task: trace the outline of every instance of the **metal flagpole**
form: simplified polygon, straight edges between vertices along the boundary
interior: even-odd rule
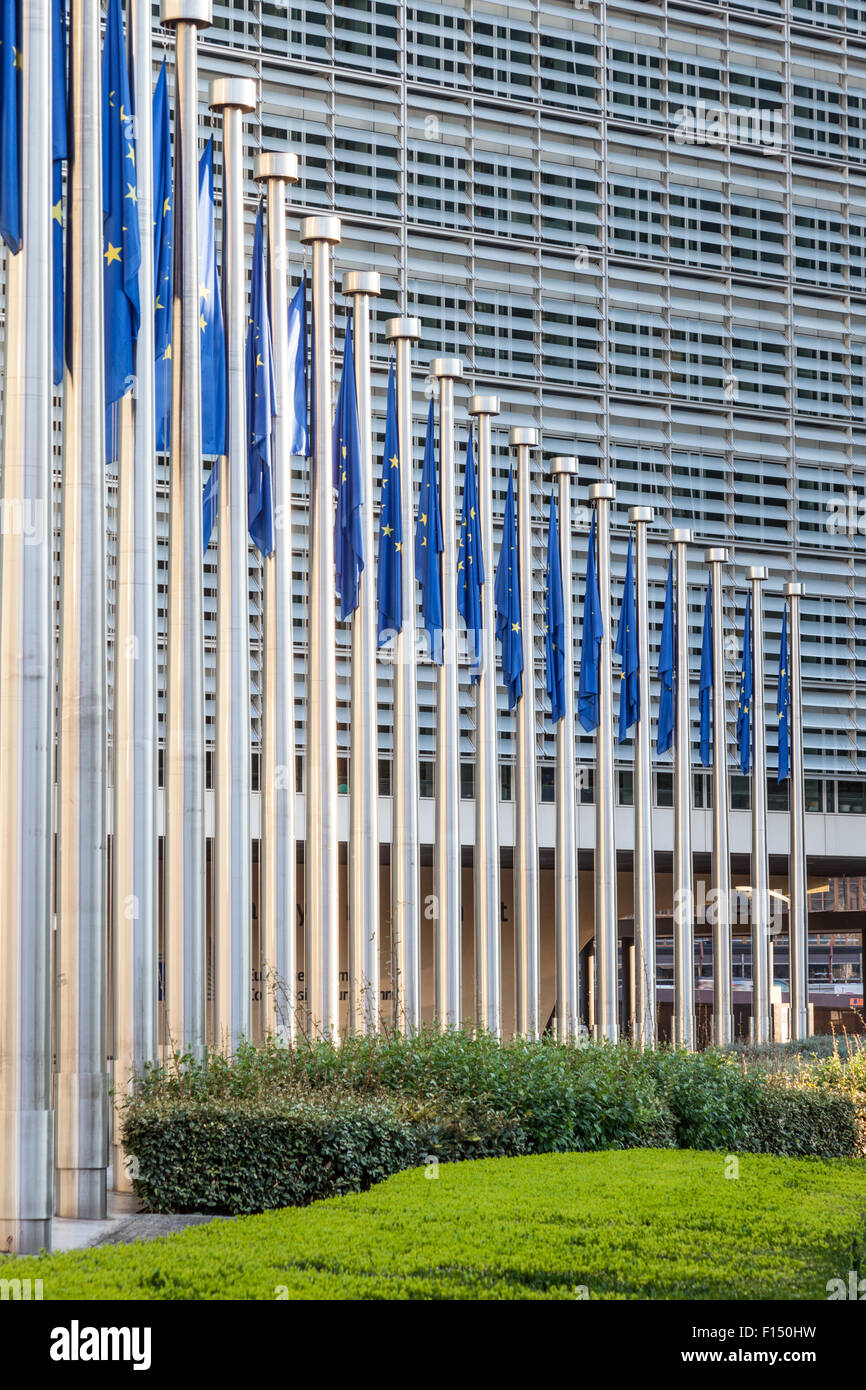
[[[491,418],[500,412],[497,396],[474,395],[469,402],[469,414],[478,419],[478,487],[485,580],[481,590],[482,630],[479,679],[476,684],[476,759],[474,869],[475,1012],[477,1025],[499,1037],[502,1027],[501,934],[501,904],[498,819],[499,773],[497,750],[496,667],[494,593]]]
[[[398,430],[399,436],[402,516],[402,580],[404,619],[395,647],[396,674],[394,696],[392,833],[391,856],[394,1023],[406,1033],[415,1032],[421,1023],[420,972],[420,934],[421,912],[420,887],[419,781],[416,650],[416,597],[413,537],[415,525],[412,415],[411,344],[422,336],[420,320],[415,317],[396,317],[386,322],[386,340],[396,345]]]
[[[349,1027],[352,1032],[374,1034],[379,1026],[380,969],[379,956],[380,927],[378,789],[378,729],[376,607],[377,603],[374,552],[372,410],[370,362],[371,315],[370,298],[381,293],[379,272],[352,271],[343,275],[342,294],[352,300],[356,387],[364,505],[362,511],[364,567],[359,583],[359,601],[352,620],[352,678],[349,867]]]
[[[274,552],[263,560],[263,644],[260,913],[262,1026],[265,1035],[277,1033],[285,1041],[293,1041],[297,1033],[297,960],[296,937],[297,903],[294,684],[292,473],[289,416],[290,409],[286,218],[286,187],[298,181],[298,156],[290,152],[265,152],[254,157],[254,178],[266,185],[269,258],[269,292],[274,371],[276,415],[273,424],[273,490],[277,534]]]
[[[729,551],[724,548],[710,548],[704,557],[710,569],[712,588],[713,658],[713,829],[712,882],[715,897],[713,931],[713,1044],[720,1047],[731,1045],[734,1039],[732,964],[731,880],[729,819],[728,750],[725,669],[723,567],[729,563]]]
[[[592,484],[589,491],[590,502],[595,504],[598,557],[597,569],[603,629],[600,658],[599,701],[599,724],[596,735],[597,754],[596,801],[595,892],[596,976],[595,1037],[617,1042],[619,1031],[618,998],[618,937],[613,746],[612,648],[611,637],[610,507],[615,497],[615,485],[609,481]]]
[[[309,1033],[336,1038],[339,1019],[339,927],[335,590],[333,547],[334,499],[332,484],[332,357],[331,246],[341,241],[340,218],[319,216],[302,220],[300,242],[312,244],[312,278],[314,323],[313,362],[315,435],[312,441],[309,525],[310,580],[305,803],[306,810],[305,883],[305,977]]]
[[[580,1019],[578,971],[579,944],[575,738],[572,575],[571,478],[577,479],[579,467],[578,458],[558,456],[551,460],[551,476],[558,489],[560,554],[563,585],[563,608],[565,691],[565,713],[556,726],[556,947],[556,1030],[559,1042],[573,1042],[578,1038]]]
[[[71,8],[68,298],[71,330],[64,398],[65,428],[62,477],[58,785],[57,977],[58,981],[57,1172],[57,1215],[98,1219],[105,1216],[108,1149],[108,1083],[106,1053],[106,867],[107,721],[105,528],[105,403],[103,353],[103,273],[99,8],[76,0]]]
[[[0,1144],[0,1248],[23,1255],[51,1245],[54,1167],[54,1118],[51,1106],[51,917],[54,648],[52,483],[52,338],[51,101],[51,0],[31,0],[22,15],[21,130],[21,179],[22,247],[15,256],[7,251],[2,499],[4,519],[19,514],[20,525],[4,525],[0,534],[0,855]]]
[[[537,816],[537,745],[534,655],[534,617],[535,585],[532,550],[531,464],[530,450],[539,446],[540,431],[532,427],[511,427],[508,443],[517,451],[518,503],[518,539],[520,566],[521,641],[523,654],[523,692],[517,708],[516,807],[514,862],[516,1031],[521,1037],[534,1038],[540,1037],[540,885]]]
[[[692,871],[692,792],[687,561],[687,548],[692,539],[690,530],[674,528],[670,537],[675,553],[676,594],[675,621],[676,664],[675,673],[674,812],[673,898],[674,968],[674,1044],[694,1051],[695,1041],[694,923],[694,905]]]
[[[649,633],[647,527],[654,520],[654,508],[646,506],[635,506],[629,510],[629,521],[635,526],[635,574],[638,662],[639,717],[635,733],[634,799],[635,837],[634,862],[634,914],[635,952],[634,956],[635,1040],[640,1047],[653,1047],[657,1039],[656,966],[656,908],[654,851],[652,817],[652,735]]]
[[[234,1052],[241,1040],[252,1036],[251,919],[251,745],[250,700],[246,356],[247,303],[245,261],[243,116],[256,108],[256,82],[246,78],[217,78],[210,83],[209,109],[223,112],[223,280],[227,353],[227,455],[220,462],[218,513],[217,654],[215,754],[216,816],[214,842],[214,1037],[216,1046]]]
[[[784,590],[790,606],[790,650],[789,671],[791,742],[789,905],[790,1008],[792,1038],[796,1040],[809,1036],[808,997],[808,903],[805,829],[804,750],[800,606],[806,587],[801,583],[787,583]]]
[[[763,624],[763,585],[768,572],[765,566],[747,568],[747,577],[752,587],[752,659],[754,689],[752,707],[753,769],[752,782],[752,846],[751,939],[752,961],[752,1042],[758,1044],[769,1042],[771,1037],[770,922],[768,842],[767,835],[767,798]]]
[[[205,729],[202,541],[202,434],[198,236],[198,92],[197,29],[211,23],[211,0],[161,0],[161,22],[176,29],[176,71],[174,209],[174,275],[166,677],[165,770],[165,985],[167,1046],[202,1056],[205,1045],[206,967],[205,874]]]
[[[456,358],[438,358],[431,361],[431,375],[439,380],[440,488],[443,542],[442,563],[443,619],[443,641],[442,662],[437,671],[437,733],[436,738],[434,887],[437,914],[434,937],[434,982],[435,1018],[444,1026],[459,1026],[462,1014],[461,982],[462,948],[459,727],[457,649],[457,592],[455,504],[456,493],[454,451],[454,381],[462,376],[462,362]]]
[[[156,476],[154,316],[146,312],[141,315],[136,348],[136,391],[120,402],[118,491],[117,580],[114,700],[114,767],[112,809],[114,1029],[114,1088],[117,1106],[129,1092],[134,1070],[157,1057],[157,968],[158,934],[156,804],[157,783]],[[152,81],[152,20],[150,0],[129,0],[129,37],[136,123],[136,184],[141,253],[140,285],[154,285]],[[128,1191],[131,1185],[119,1139],[120,1115],[116,1111],[113,1147],[114,1186]]]

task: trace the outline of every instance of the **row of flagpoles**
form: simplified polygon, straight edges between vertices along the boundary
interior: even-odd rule
[[[393,1019],[410,1032],[422,1016],[416,585],[436,684],[434,1016],[446,1026],[462,1022],[458,613],[466,632],[477,726],[474,861],[475,1018],[480,1027],[503,1032],[495,642],[510,708],[517,711],[515,886],[516,1032],[533,1038],[542,1032],[532,504],[538,429],[514,428],[501,546],[493,570],[492,430],[499,399],[473,395],[466,457],[458,522],[454,397],[461,361],[437,358],[439,470],[431,399],[417,509],[412,471],[412,344],[422,336],[418,318],[393,317],[375,567],[370,303],[381,291],[376,272],[347,272],[340,288],[351,306],[332,425],[332,249],[342,234],[338,217],[306,217],[299,240],[311,250],[309,355],[306,275],[289,301],[285,194],[299,173],[292,153],[259,154],[254,175],[261,185],[247,306],[243,203],[243,118],[256,108],[255,84],[240,77],[212,81],[209,105],[223,120],[222,276],[217,275],[212,141],[199,158],[197,31],[210,21],[210,0],[162,0],[161,20],[175,29],[174,167],[166,65],[153,91],[149,0],[128,0],[128,38],[119,0],[110,0],[101,56],[97,5],[70,0],[67,70],[65,0],[7,0],[0,39],[0,233],[8,246],[3,505],[43,508],[42,546],[4,526],[0,575],[1,666],[0,715],[2,965],[0,1207],[3,1240],[21,1251],[47,1243],[56,1166],[58,1214],[95,1217],[105,1212],[109,1096],[106,1066],[108,751],[105,460],[118,466],[117,615],[114,674],[111,914],[114,925],[115,1088],[120,1097],[158,1048],[156,453],[170,453],[165,769],[165,1027],[169,1045],[200,1056],[206,1045],[205,753],[203,555],[216,528],[218,609],[214,866],[214,1038],[229,1047],[252,1034],[249,536],[262,557],[264,588],[261,893],[262,1027],[292,1040],[298,1027],[337,1037],[339,1018],[336,621],[352,623],[349,897],[349,1028],[373,1032],[381,1023],[376,651],[387,648],[394,677],[391,905]],[[599,1039],[619,1037],[614,741],[635,733],[636,1039],[656,1041],[655,930],[647,536],[652,508],[633,508],[622,608],[614,647],[610,531],[614,484],[592,484],[578,689],[574,690],[571,505],[578,460],[552,459],[543,626],[546,687],[557,732],[556,1035],[579,1037],[575,721],[596,737],[594,1029]],[[675,1042],[695,1046],[687,532],[674,530],[662,629],[656,752],[675,755]],[[733,1039],[722,573],[728,552],[711,550],[699,689],[701,759],[714,768],[714,1041]],[[770,1033],[769,918],[761,588],[766,571],[750,570],[737,733],[741,768],[753,776],[753,1037]],[[292,601],[292,458],[310,456],[304,953],[305,1011],[296,1010],[295,754]],[[784,625],[779,671],[780,777],[793,775],[791,880],[792,1009],[795,1034],[806,1031],[806,920],[798,586],[789,584],[791,662]],[[63,433],[57,823],[57,1079],[52,1107],[51,904],[54,721],[51,419],[54,388],[62,390]],[[614,714],[613,655],[621,660],[619,714]],[[67,160],[65,248],[61,165]],[[202,455],[215,458],[205,484]]]

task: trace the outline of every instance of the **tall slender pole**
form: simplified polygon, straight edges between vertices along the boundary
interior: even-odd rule
[[[639,718],[635,736],[635,769],[634,805],[635,829],[634,869],[634,944],[635,1041],[639,1047],[653,1047],[657,1039],[656,967],[656,908],[654,851],[652,817],[652,714],[649,642],[647,528],[654,518],[654,508],[646,506],[637,506],[630,509],[629,518],[635,529],[635,574],[638,663]]]
[[[670,535],[675,554],[676,594],[675,645],[676,649],[675,688],[673,912],[674,952],[674,1042],[676,1046],[695,1050],[694,904],[692,873],[692,793],[687,560],[687,549],[692,540],[688,529],[673,529]]]
[[[210,83],[210,109],[223,112],[223,272],[227,358],[227,455],[220,462],[218,509],[217,663],[215,751],[216,787],[214,930],[214,1037],[216,1046],[234,1052],[242,1040],[252,1036],[251,932],[252,928],[250,672],[249,643],[249,559],[247,497],[247,410],[245,344],[248,320],[245,263],[243,114],[256,110],[256,82],[245,78],[218,78]]]
[[[70,60],[71,141],[69,170],[68,321],[71,326],[64,397],[65,429],[62,481],[58,785],[57,969],[59,1034],[57,1092],[57,1214],[95,1219],[105,1215],[108,1148],[108,1083],[106,1053],[107,886],[106,882],[107,710],[105,545],[105,403],[103,355],[103,277],[99,12],[97,6],[78,0],[71,7]]]
[[[596,982],[595,1038],[616,1042],[619,1034],[618,998],[618,937],[613,746],[610,532],[610,509],[615,496],[615,484],[602,482],[590,486],[590,501],[596,505],[597,565],[603,632],[601,647],[599,690],[599,723],[597,734],[595,885]]]
[[[752,795],[751,947],[752,953],[752,1043],[759,1044],[770,1042],[771,1035],[770,920],[768,843],[767,832],[767,796],[763,624],[763,583],[767,577],[767,567],[755,566],[746,570],[752,589],[752,663],[754,691],[752,705],[752,748],[753,752]]]
[[[333,557],[334,497],[332,485],[332,358],[333,314],[331,295],[331,246],[340,242],[341,230],[339,217],[308,217],[301,223],[301,242],[312,244],[313,336],[314,421],[310,483],[310,580],[307,715],[305,890],[305,975],[309,1032],[336,1039],[339,1021],[339,921],[336,699],[336,630],[334,562]]]
[[[459,728],[457,645],[457,545],[455,520],[456,490],[454,451],[454,381],[462,377],[462,362],[455,358],[437,358],[431,362],[431,375],[439,380],[440,492],[443,538],[441,573],[443,597],[443,641],[442,662],[437,671],[437,731],[435,777],[435,819],[434,886],[437,913],[434,932],[434,1016],[443,1026],[459,1026],[462,1013],[462,939]]]
[[[551,459],[551,477],[558,489],[560,559],[563,584],[563,657],[565,673],[565,705],[563,718],[556,725],[556,789],[555,932],[556,1032],[559,1042],[573,1042],[578,1038],[580,1021],[577,841],[577,801],[575,745],[572,567],[571,478],[577,479],[579,467],[578,458],[558,456]]]
[[[178,1049],[202,1057],[205,1046],[206,968],[205,875],[205,724],[202,529],[202,432],[198,239],[198,88],[197,29],[211,23],[211,0],[161,0],[161,23],[175,26],[176,76],[174,194],[174,255],[166,677],[164,922],[166,1039],[169,1052]]]
[[[803,710],[800,606],[806,587],[798,581],[786,584],[784,591],[790,606],[790,655],[788,667],[789,674],[791,745],[789,901],[789,936],[791,1032],[793,1039],[800,1040],[809,1036],[808,997],[808,900],[805,819]]]
[[[296,937],[297,903],[293,615],[292,610],[293,555],[291,435],[287,416],[290,408],[286,217],[286,187],[298,180],[298,156],[288,151],[260,153],[254,159],[254,177],[266,185],[269,259],[269,290],[276,405],[273,439],[273,488],[277,532],[274,552],[263,560],[263,683],[262,706],[260,915],[262,1026],[264,1035],[277,1033],[284,1041],[293,1041],[297,1033],[297,960]]]
[[[415,520],[412,415],[411,344],[421,337],[420,319],[400,316],[386,322],[386,339],[396,344],[398,432],[399,436],[402,514],[402,583],[404,618],[395,649],[394,727],[391,872],[392,888],[392,930],[394,1021],[406,1034],[416,1031],[421,1021],[420,962],[420,934],[421,912],[420,885],[419,783],[416,648],[416,597],[413,537]]]
[[[356,382],[363,495],[362,521],[365,564],[359,583],[359,601],[352,620],[352,675],[349,876],[349,1024],[351,1032],[373,1034],[379,1027],[380,972],[379,955],[380,930],[378,780],[378,715],[376,645],[376,584],[374,558],[372,403],[370,363],[371,312],[370,299],[382,292],[379,272],[352,271],[343,276],[342,293],[352,299]]]
[[[517,707],[516,812],[514,861],[514,909],[516,1029],[519,1036],[530,1038],[540,1037],[540,882],[537,813],[537,751],[534,620],[535,586],[532,545],[532,507],[531,450],[538,447],[540,440],[539,430],[531,427],[512,427],[508,441],[517,451],[518,503],[518,539],[520,566],[521,641],[523,657],[523,691]]]
[[[157,1056],[157,962],[158,940],[156,798],[157,786],[156,475],[154,321],[152,313],[141,314],[136,351],[136,392],[120,402],[120,459],[118,469],[118,512],[114,708],[114,767],[112,809],[114,1028],[114,1090],[116,1107],[127,1097],[134,1073]],[[153,241],[152,20],[150,0],[129,0],[129,39],[136,119],[136,184],[141,253],[140,285],[154,286]],[[116,1112],[113,1141],[114,1186],[128,1189],[131,1184],[119,1138],[120,1115]]]
[[[54,652],[52,484],[51,119],[51,0],[30,0],[22,16],[21,129],[22,249],[14,256],[7,252],[2,491],[4,525],[0,536],[0,829],[0,1250],[24,1254],[36,1253],[51,1243],[54,1165],[54,1117],[51,1106],[51,908]],[[22,524],[8,524],[17,513]]]
[[[499,793],[499,770],[497,752],[496,665],[495,640],[491,420],[500,410],[497,396],[474,395],[469,402],[469,414],[478,419],[478,485],[481,534],[485,579],[481,592],[482,628],[479,677],[476,687],[475,837],[473,854],[474,896],[475,1011],[477,1026],[499,1037],[502,1031],[501,906],[498,811]]]
[[[727,714],[726,706],[723,567],[729,562],[729,551],[723,548],[710,548],[705,557],[710,570],[712,587],[713,693],[713,821],[712,886],[714,891],[713,950],[713,1042],[716,1047],[730,1046],[734,1039],[731,905],[732,901],[730,854]]]

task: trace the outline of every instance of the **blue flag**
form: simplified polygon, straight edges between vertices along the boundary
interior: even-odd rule
[[[21,249],[22,228],[21,221],[21,86],[19,74],[21,69],[20,0],[4,0],[0,17],[0,236],[13,255]]]
[[[57,387],[63,381],[65,325],[62,184],[62,167],[67,153],[66,0],[53,0],[52,51],[52,152],[53,314],[53,382]]]
[[[777,782],[780,783],[789,777],[789,722],[790,690],[788,672],[787,604],[783,608],[782,627],[780,641],[777,700],[777,714],[779,719],[778,736],[778,763]]]
[[[402,630],[403,620],[402,564],[402,511],[399,442],[394,364],[392,360],[389,371],[380,513],[377,586],[378,608],[378,646],[383,645],[393,634]]]
[[[660,690],[657,737],[657,753],[662,754],[672,748],[674,729],[675,630],[675,622],[673,600],[673,555],[669,560],[660,644],[658,667]]]
[[[596,566],[595,515],[593,511],[590,529],[588,546],[583,614],[582,640],[578,695],[578,720],[585,731],[591,732],[599,726],[600,656],[601,643],[604,635]]]
[[[522,695],[523,649],[521,625],[520,582],[520,563],[516,525],[513,474],[509,472],[501,545],[494,581],[494,600],[496,620],[496,636],[501,641],[503,677],[507,692],[509,710],[513,709]]]
[[[199,161],[199,255],[201,352],[202,400],[202,452],[206,455],[222,455],[226,449],[226,350],[223,315],[219,279],[217,275],[214,222],[213,137],[208,140]]]
[[[218,510],[218,498],[219,479],[218,472],[219,456],[213,460],[208,478],[203,488],[203,552],[206,554],[217,518]]]
[[[140,320],[139,275],[141,256],[137,203],[134,128],[123,21],[120,0],[109,0],[102,65],[103,225],[104,259],[104,339],[106,406],[121,400],[133,387],[135,367],[135,348]]]
[[[273,420],[276,413],[276,397],[271,330],[267,294],[267,271],[263,227],[263,200],[260,198],[254,234],[249,319],[246,342],[247,446],[248,518],[250,536],[262,554],[268,557],[274,550],[274,516],[272,450]]]
[[[347,316],[344,353],[333,435],[333,462],[334,484],[337,494],[334,541],[337,591],[340,596],[340,620],[347,620],[358,606],[360,576],[365,566],[361,510],[364,501],[351,317]]]
[[[288,345],[289,387],[287,395],[287,409],[289,413],[287,423],[289,433],[291,454],[306,457],[310,452],[307,406],[307,334],[306,311],[306,276],[304,276],[289,305],[288,314]]]
[[[711,742],[711,710],[714,679],[712,594],[712,576],[710,576],[707,588],[705,603],[699,685],[700,751],[701,764],[705,767],[710,766],[712,761]]]
[[[473,685],[480,679],[482,654],[482,589],[485,579],[476,476],[471,430],[467,444],[461,524],[458,544],[457,569],[457,607],[466,624],[470,651],[470,681]]]
[[[737,740],[741,772],[745,775],[749,774],[751,754],[751,710],[754,691],[752,657],[752,629],[751,592],[748,591],[744,616],[742,664],[738,706],[737,729]]]
[[[173,276],[173,212],[170,125],[166,66],[165,59],[161,66],[153,99],[154,233],[155,304],[154,311],[155,347],[155,399],[156,449],[164,452],[169,446],[169,432],[171,397],[171,355]]]
[[[640,720],[639,665],[633,571],[632,540],[630,535],[628,544],[626,574],[615,651],[620,657],[622,666],[620,682],[619,723],[618,742],[622,745],[626,740],[628,730]]]
[[[559,533],[555,498],[551,491],[549,513],[547,560],[545,582],[545,654],[546,690],[551,702],[551,717],[554,724],[563,718],[565,713],[566,677],[564,655],[564,598]]]
[[[436,473],[433,400],[431,396],[428,410],[423,467],[415,534],[415,568],[421,591],[422,619],[428,636],[430,656],[434,663],[442,665],[442,644],[443,614],[440,556],[444,547],[439,491]]]

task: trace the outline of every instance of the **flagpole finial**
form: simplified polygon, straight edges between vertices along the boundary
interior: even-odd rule
[[[556,478],[561,475],[573,476],[576,477],[579,472],[579,459],[575,456],[555,456],[550,461],[550,474],[551,478]]]
[[[713,547],[706,550],[705,555],[705,563],[709,565],[715,563],[728,564],[730,559],[730,553],[728,549],[724,547]]]
[[[346,297],[363,294],[378,297],[381,293],[381,277],[379,271],[349,271],[344,274],[341,285],[341,293]]]
[[[461,358],[451,357],[433,359],[430,364],[430,375],[442,379],[457,379],[463,376],[463,364]]]
[[[756,582],[764,582],[768,577],[768,568],[765,566],[753,566],[746,569],[746,577],[749,581]]]
[[[212,22],[212,0],[161,0],[160,9],[160,23],[165,26],[181,23],[192,23],[202,27],[210,26]]]
[[[330,244],[338,244],[341,240],[341,221],[339,217],[333,216],[313,216],[302,219],[299,240],[303,243],[324,242]]]
[[[475,395],[470,398],[468,413],[472,416],[495,415],[500,412],[499,397],[494,395]]]
[[[790,582],[785,584],[783,591],[786,597],[796,597],[801,598],[805,596],[806,588],[804,584],[800,582]]]
[[[592,502],[603,501],[614,501],[616,494],[616,484],[604,481],[591,484],[589,490],[589,500]]]
[[[655,510],[652,506],[638,505],[629,509],[628,516],[629,522],[633,524],[642,523],[650,523],[654,520],[655,514]]]
[[[220,77],[212,80],[209,87],[209,107],[213,112],[229,108],[236,108],[246,112],[254,111],[257,104],[257,95],[255,82],[252,78],[236,77]]]
[[[273,179],[291,183],[297,182],[299,178],[299,159],[297,154],[292,151],[264,151],[254,156],[254,168],[253,172],[254,180],[258,182],[266,182]]]
[[[421,322],[418,317],[408,316],[397,316],[386,321],[385,335],[387,342],[398,341],[402,339],[417,340],[421,338]]]
[[[692,531],[688,528],[672,528],[670,535],[670,543],[673,545],[687,545],[692,543]]]
[[[513,426],[509,432],[509,445],[519,447],[524,446],[532,448],[538,447],[540,440],[540,429],[533,427],[525,427]]]

